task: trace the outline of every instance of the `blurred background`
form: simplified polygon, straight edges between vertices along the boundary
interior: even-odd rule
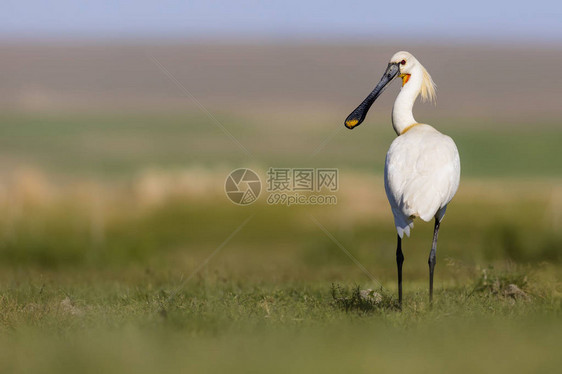
[[[474,1],[452,7],[449,1],[421,2],[232,1],[141,1],[8,1],[3,3],[0,18],[0,210],[0,266],[5,268],[0,277],[9,278],[32,271],[80,273],[104,270],[110,279],[125,279],[140,271],[168,272],[174,276],[192,273],[235,229],[252,217],[201,273],[208,277],[262,280],[369,281],[311,219],[311,215],[385,284],[394,287],[394,228],[382,181],[384,157],[394,136],[389,117],[399,84],[390,87],[372,109],[365,124],[351,133],[343,127],[343,120],[377,83],[391,55],[400,50],[410,51],[424,64],[437,84],[437,106],[418,103],[414,110],[416,118],[453,137],[461,153],[462,184],[448,211],[440,238],[441,282],[456,282],[463,269],[509,262],[528,264],[546,263],[559,271],[562,254],[562,122],[562,96],[559,70],[562,65],[562,6],[540,1],[515,6],[506,2]],[[224,192],[224,181],[230,170],[250,166],[265,181],[268,167],[326,167],[339,169],[338,204],[327,206],[267,206],[264,192],[257,202],[244,208],[230,203]],[[424,283],[432,225],[420,222],[405,245],[405,277]]]

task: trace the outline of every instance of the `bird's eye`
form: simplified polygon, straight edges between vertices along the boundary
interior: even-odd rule
[[[401,65],[405,65],[406,64],[406,60],[402,60],[400,63]]]

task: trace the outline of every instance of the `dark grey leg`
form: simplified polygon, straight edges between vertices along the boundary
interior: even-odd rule
[[[397,237],[397,243],[396,258],[398,273],[398,285],[399,301],[400,307],[402,304],[402,266],[404,261],[404,257],[401,248],[401,239],[399,235]]]
[[[434,270],[436,262],[436,250],[438,235],[440,224],[439,220],[435,217],[435,223],[434,230],[432,247],[430,253],[428,261],[429,269],[429,298],[431,304],[433,295],[433,282]]]

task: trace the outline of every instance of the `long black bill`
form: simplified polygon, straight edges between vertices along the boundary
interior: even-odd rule
[[[349,115],[345,121],[345,126],[350,129],[352,129],[357,126],[361,124],[364,120],[368,111],[374,102],[380,95],[384,90],[389,83],[398,75],[400,71],[399,67],[397,63],[389,63],[387,68],[384,74],[381,79],[377,85],[374,89],[360,105]]]

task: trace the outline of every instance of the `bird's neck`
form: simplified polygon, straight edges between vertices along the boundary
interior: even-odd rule
[[[423,72],[416,69],[412,73],[406,83],[404,84],[395,101],[392,113],[392,121],[393,127],[397,135],[401,135],[406,129],[417,123],[413,116],[412,108],[416,99],[420,92],[423,78]]]

